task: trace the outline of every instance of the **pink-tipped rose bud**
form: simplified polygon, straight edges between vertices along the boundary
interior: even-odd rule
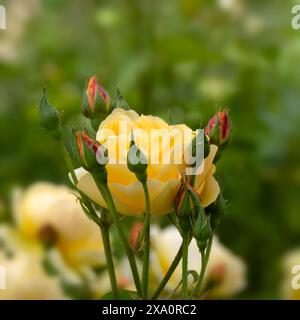
[[[93,143],[93,139],[87,135],[84,131],[79,131],[75,133],[76,140],[76,144],[78,153],[77,154],[78,160],[85,169],[89,171],[98,166],[96,159],[96,154],[95,149],[96,143],[97,142]],[[98,148],[101,145],[99,144]]]
[[[71,154],[76,160],[80,165],[88,171],[93,171],[101,166],[105,166],[108,160],[107,149],[93,138],[89,136],[86,132],[82,130],[83,131],[78,131],[73,133],[74,137],[71,150],[72,152]]]
[[[205,130],[205,134],[209,136],[210,140],[210,143],[219,146],[224,145],[228,140],[230,132],[230,122],[227,109],[222,111],[218,112],[212,117],[207,126]]]
[[[132,249],[136,249],[138,243],[138,239],[143,226],[144,225],[140,222],[136,222],[138,223],[134,223],[130,231],[129,239]]]
[[[98,151],[98,150],[101,146],[101,144],[88,135],[85,131],[81,131],[80,133],[83,140],[87,145],[94,153],[96,155]]]
[[[104,89],[102,85],[100,85],[98,80],[96,76],[94,76],[89,79],[88,84],[83,96],[83,112],[84,116],[91,119],[108,114],[110,107],[110,98],[108,94]]]

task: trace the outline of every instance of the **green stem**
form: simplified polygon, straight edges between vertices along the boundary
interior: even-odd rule
[[[121,240],[127,255],[131,269],[134,280],[138,295],[142,297],[142,295],[143,297],[141,284],[138,272],[136,261],[134,257],[134,254],[130,246],[126,237],[119,219],[113,199],[109,189],[106,183],[100,183],[97,178],[96,174],[93,175],[94,180],[98,187],[107,205],[112,216],[113,221],[118,231]]]
[[[152,299],[155,300],[159,297],[160,294],[163,290],[171,277],[178,266],[182,258],[183,250],[183,243],[182,243],[173,261],[164,277],[156,290],[152,296]],[[189,243],[190,243],[192,239],[191,235],[189,235]]]
[[[77,188],[78,180],[75,173],[72,161],[68,152],[62,140],[60,140],[62,154],[67,165],[68,170],[70,173],[73,180],[73,182],[76,188]],[[93,219],[94,222],[99,226],[101,222],[88,197],[83,193],[79,190],[77,189],[81,197],[81,199],[83,203],[89,212],[90,213],[89,217]]]
[[[183,244],[182,263],[182,297],[183,299],[187,299],[188,295],[188,256],[189,238],[189,234],[188,232],[184,232],[183,235]]]
[[[183,248],[183,244],[182,244],[177,253],[172,263],[164,277],[156,290],[152,296],[152,300],[156,300],[165,287],[169,280],[179,264],[181,260],[182,256]]]
[[[198,295],[196,294],[200,291],[201,287],[204,277],[206,269],[208,263],[212,245],[213,237],[210,237],[207,248],[205,252],[205,255],[202,251],[201,253],[202,259],[201,267],[201,271],[199,277],[195,286],[189,298],[192,299],[196,296]]]
[[[149,270],[150,248],[150,223],[151,219],[150,208],[150,200],[148,188],[146,182],[143,182],[142,184],[145,196],[146,207],[145,212],[145,218],[144,222],[145,230],[145,240],[144,238],[145,244],[144,248],[143,261],[142,283],[143,292],[145,296],[146,300],[148,296]]]
[[[191,177],[190,184],[194,187],[196,175],[192,175]]]
[[[61,149],[62,153],[65,161],[67,165],[68,170],[70,173],[73,180],[74,185],[76,186],[78,182],[78,180],[74,171],[74,168],[71,159],[69,155],[69,153],[66,148],[63,141],[61,140],[60,139]]]
[[[100,225],[100,227],[105,254],[106,259],[106,263],[110,279],[111,287],[114,299],[118,299],[118,289],[115,271],[112,253],[110,241],[109,236],[109,226],[107,223],[105,210],[103,210],[102,213],[102,221]]]
[[[118,297],[118,290],[112,253],[110,241],[109,236],[109,228],[106,219],[106,215],[104,211],[102,213],[102,220],[100,220],[88,197],[78,190],[80,194],[82,201],[89,213],[89,215],[93,220],[100,228],[102,237],[105,254],[106,258],[106,262],[110,279],[111,286],[113,295],[116,300]],[[67,167],[73,179],[73,183],[77,186],[78,180],[74,171],[73,163],[67,150],[62,140],[60,142],[63,156],[67,165]]]

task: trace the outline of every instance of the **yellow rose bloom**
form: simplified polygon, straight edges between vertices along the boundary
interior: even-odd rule
[[[134,111],[117,108],[101,123],[96,136],[97,141],[106,145],[110,162],[106,166],[108,174],[108,186],[111,192],[118,211],[125,215],[138,215],[143,213],[145,208],[145,199],[142,186],[135,176],[127,167],[126,161],[130,143],[127,134],[133,132],[136,145],[146,154],[152,154],[148,162],[147,172],[148,176],[147,184],[150,196],[150,206],[151,214],[156,215],[166,214],[173,211],[174,200],[179,189],[184,165],[173,160],[179,155],[178,150],[184,149],[183,142],[175,138],[184,131],[190,133],[190,143],[193,137],[193,131],[185,125],[169,125],[162,119],[152,116],[139,115]],[[217,149],[216,145],[211,145],[210,155],[204,160],[204,166],[202,172],[197,176],[195,184],[203,205],[207,206],[216,200],[220,190],[217,182],[213,176],[215,169],[213,162]],[[94,201],[102,206],[107,208],[106,204],[99,191],[90,173],[79,167],[75,172],[78,179],[77,188],[83,192]],[[160,130],[160,137],[149,136],[155,130]],[[171,161],[167,164],[164,160],[166,156],[170,156]],[[166,146],[166,139],[170,137],[169,144]],[[120,159],[124,161],[118,163]]]
[[[87,218],[79,202],[76,197],[75,192],[67,187],[44,182],[39,182],[34,184],[24,191],[19,191],[14,198],[14,214],[17,226],[21,234],[29,239],[39,240],[41,231],[45,228],[50,228],[54,231],[56,238],[55,246],[64,258],[72,267],[97,266],[105,264],[103,246],[100,231],[96,224]]]

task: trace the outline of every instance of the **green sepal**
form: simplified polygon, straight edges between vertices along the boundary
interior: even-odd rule
[[[128,169],[136,175],[137,179],[143,183],[147,181],[147,169],[148,165],[146,156],[143,153],[139,147],[135,144],[134,140],[133,133],[131,133],[131,139],[130,146],[129,150],[127,154],[127,165]],[[133,161],[133,160],[137,160],[138,161]]]
[[[113,109],[120,108],[126,110],[130,110],[130,107],[127,101],[125,100],[118,87],[117,88],[117,95],[115,103],[113,105]]]
[[[107,184],[107,170],[105,166],[99,166],[98,164],[98,166],[95,170],[91,171],[92,176],[101,184]]]
[[[39,107],[39,111],[40,121],[43,127],[50,132],[53,137],[58,140],[61,138],[61,115],[57,109],[50,104],[48,103],[46,95],[46,88],[44,88],[41,100]]]

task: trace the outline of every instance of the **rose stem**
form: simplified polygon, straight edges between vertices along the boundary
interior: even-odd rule
[[[182,297],[183,299],[187,299],[188,293],[188,257],[189,237],[189,233],[185,231],[183,234],[183,243],[182,262]]]
[[[197,296],[197,294],[201,288],[201,287],[204,277],[206,269],[210,254],[211,250],[213,237],[211,236],[209,239],[208,245],[205,254],[202,252],[201,251],[202,260],[201,267],[201,271],[199,277],[195,286],[190,296],[188,297],[191,299],[193,299],[196,294]]]
[[[106,222],[106,214],[102,212],[102,219],[100,220],[92,205],[90,201],[82,192],[78,190],[80,194],[82,200],[94,222],[100,227],[103,243],[108,271],[110,279],[111,287],[114,298],[118,298],[118,290],[112,253],[111,248],[109,236],[109,226]],[[71,174],[73,182],[76,187],[78,180],[74,171],[73,165],[71,159],[67,150],[63,142],[61,140],[61,145],[62,153],[64,157],[68,169]]]
[[[156,290],[152,296],[152,298],[150,299],[156,300],[159,296],[162,291],[165,287],[169,280],[179,264],[182,258],[183,248],[183,243],[182,243],[173,261],[164,277]],[[189,242],[191,241],[191,237],[190,235]]]
[[[145,218],[144,222],[145,228],[145,243],[143,257],[143,261],[142,282],[143,292],[147,300],[148,295],[149,272],[150,247],[150,222],[151,218],[150,209],[150,200],[148,188],[146,182],[143,182],[142,184],[145,196],[146,207],[145,212]]]
[[[113,221],[118,231],[121,240],[127,255],[131,269],[134,280],[138,295],[143,297],[141,284],[139,276],[136,262],[133,251],[130,246],[126,237],[119,219],[113,199],[110,191],[106,183],[100,183],[98,177],[97,179],[97,174],[93,174],[93,178],[99,189],[107,205],[112,216]]]
[[[110,279],[111,287],[114,299],[118,299],[118,289],[115,271],[112,253],[109,235],[109,224],[107,220],[107,215],[104,208],[103,210],[102,208],[101,215],[101,220],[100,229],[101,231],[104,248],[106,258],[106,262],[109,275]]]

